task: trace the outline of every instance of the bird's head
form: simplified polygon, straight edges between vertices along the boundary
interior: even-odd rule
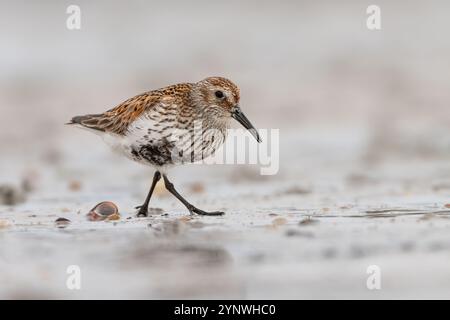
[[[257,131],[242,111],[239,105],[240,97],[240,90],[234,83],[227,79],[222,77],[209,77],[196,83],[194,87],[194,98],[200,107],[204,108],[207,113],[214,117],[223,119],[227,121],[232,118],[236,119],[243,126],[253,135],[258,142],[262,142]]]

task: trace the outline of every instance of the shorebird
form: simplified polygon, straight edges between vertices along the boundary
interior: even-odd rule
[[[139,216],[147,216],[149,203],[155,187],[158,181],[163,178],[166,189],[185,205],[191,214],[208,215],[215,216],[225,214],[219,211],[209,212],[197,208],[181,196],[167,177],[167,170],[171,167],[182,164],[196,162],[212,155],[224,143],[232,117],[249,130],[257,141],[262,142],[257,131],[239,107],[240,93],[239,88],[231,81],[222,77],[209,77],[196,83],[182,83],[143,93],[127,100],[115,107],[101,114],[91,114],[73,117],[68,124],[75,125],[99,134],[108,145],[114,150],[134,161],[153,167],[155,171],[152,183],[144,203],[137,207]]]

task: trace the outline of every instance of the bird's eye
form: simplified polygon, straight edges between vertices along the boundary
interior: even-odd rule
[[[219,91],[215,91],[215,96],[220,99],[224,98],[224,93],[222,91],[218,90]]]

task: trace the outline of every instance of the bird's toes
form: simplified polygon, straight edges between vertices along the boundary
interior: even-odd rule
[[[148,216],[147,213],[142,212],[138,212],[136,215],[136,217],[139,217],[137,218],[142,217],[147,217]]]
[[[225,214],[224,212],[219,211],[207,212],[202,210],[198,210],[198,209],[193,212],[199,215],[210,216],[221,216]]]
[[[220,216],[225,215],[225,212],[217,211],[208,213],[210,215],[216,216]]]
[[[136,215],[138,217],[146,217],[148,216],[148,212],[147,210],[143,210],[145,209],[141,206],[138,206],[134,209],[139,209],[139,210]]]

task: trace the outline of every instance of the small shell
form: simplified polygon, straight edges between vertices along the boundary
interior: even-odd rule
[[[116,214],[109,215],[106,219],[110,221],[115,221],[120,220],[120,216],[117,212]]]
[[[63,228],[67,227],[70,223],[71,221],[68,219],[60,217],[61,218],[56,219],[55,221],[55,225],[59,228]]]
[[[101,221],[106,219],[109,220],[119,220],[120,216],[118,208],[113,202],[107,201],[105,201],[98,204],[93,208],[91,210],[87,215],[88,219],[91,221]]]

